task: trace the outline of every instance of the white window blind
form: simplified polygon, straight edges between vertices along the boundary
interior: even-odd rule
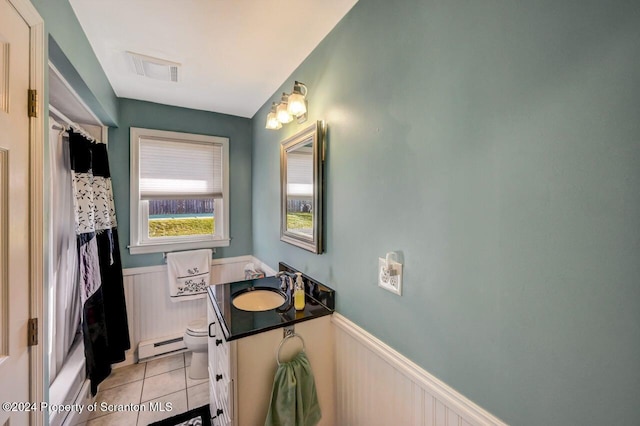
[[[164,199],[222,198],[223,190],[222,167],[222,156],[223,148],[221,144],[163,140],[141,137],[139,141],[140,151],[140,175],[139,184],[140,196],[141,200]]]
[[[313,153],[309,150],[299,150],[294,152],[289,152],[287,156],[287,195],[290,197],[313,197]]]

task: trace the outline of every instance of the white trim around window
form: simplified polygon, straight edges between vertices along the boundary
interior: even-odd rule
[[[229,138],[158,130],[130,127],[130,242],[129,249],[131,254],[138,254],[229,246]],[[170,175],[180,170],[190,171],[194,168],[193,159],[189,160],[190,164],[180,164],[180,144],[184,144],[184,149],[210,146],[215,150],[213,166],[203,162],[205,168],[211,168],[211,179],[199,179],[203,186],[184,187],[184,196],[199,198],[208,196],[214,199],[215,230],[214,234],[182,237],[149,238],[149,204],[144,200],[162,198],[162,188],[151,188],[155,192],[150,196],[141,192],[141,152],[154,153],[148,149],[157,141],[158,149],[176,149],[176,167],[159,164],[164,168],[171,171]],[[166,198],[176,197],[176,189],[168,181]],[[141,150],[141,144],[147,149]]]

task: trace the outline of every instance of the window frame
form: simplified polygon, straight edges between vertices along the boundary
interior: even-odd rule
[[[137,254],[156,253],[175,250],[186,250],[204,248],[225,247],[230,245],[229,226],[229,139],[224,137],[132,127],[131,127],[130,132],[130,243],[129,247],[130,254]],[[146,233],[148,229],[148,203],[143,203],[140,196],[140,139],[147,139],[170,140],[174,142],[194,143],[210,143],[222,146],[222,198],[214,201],[215,234],[210,237],[201,235],[195,236],[159,237],[151,241]]]

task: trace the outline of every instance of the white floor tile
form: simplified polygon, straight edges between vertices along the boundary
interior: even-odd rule
[[[187,388],[191,387],[207,382],[209,378],[207,377],[203,379],[191,379],[189,376],[189,367],[186,367],[185,370],[186,382],[186,386]]]
[[[184,357],[182,353],[162,358],[150,361],[146,363],[146,367],[145,378],[153,376],[167,372],[173,370],[184,368]]]
[[[187,394],[188,408],[189,410],[200,407],[209,403],[209,384],[207,382],[191,387],[187,388]]]
[[[181,391],[170,394],[144,403],[139,414],[138,423],[139,426],[145,426],[151,423],[188,411],[187,402],[186,390],[181,390]]]
[[[136,425],[138,417],[138,412],[130,411],[123,411],[119,412],[116,412],[93,419],[86,423],[86,426],[111,426]]]
[[[93,419],[97,417],[112,414],[113,411],[109,411],[110,407],[107,407],[106,411],[101,408],[102,404],[105,403],[109,405],[119,405],[136,404],[140,403],[143,384],[143,380],[138,381],[118,386],[113,388],[98,392],[96,396],[97,410],[91,413],[89,418]]]
[[[99,391],[101,391],[115,387],[124,384],[144,379],[145,367],[145,363],[140,364],[135,364],[124,367],[113,369],[109,377],[102,382],[99,386]]]
[[[189,378],[187,369],[191,360],[191,352],[186,352],[147,362],[114,369],[111,375],[101,384],[95,400],[98,406],[98,411],[91,413],[90,420],[81,426],[132,426],[136,425],[145,426],[153,422],[177,415],[209,403],[209,392],[208,379],[194,380]],[[125,405],[138,404],[139,411],[104,411],[99,409],[102,402],[113,405]]]
[[[151,400],[186,388],[186,381],[184,368],[174,370],[151,377],[147,377],[144,381],[144,386],[142,392],[142,400],[143,402]]]

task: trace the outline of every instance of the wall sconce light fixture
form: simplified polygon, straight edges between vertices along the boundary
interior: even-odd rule
[[[304,123],[307,119],[307,115],[308,105],[306,97],[307,93],[307,86],[300,82],[295,81],[293,91],[289,94],[283,93],[279,103],[273,102],[270,112],[267,116],[266,129],[276,130],[281,128],[282,124],[286,124],[292,121],[295,116],[298,123]]]

